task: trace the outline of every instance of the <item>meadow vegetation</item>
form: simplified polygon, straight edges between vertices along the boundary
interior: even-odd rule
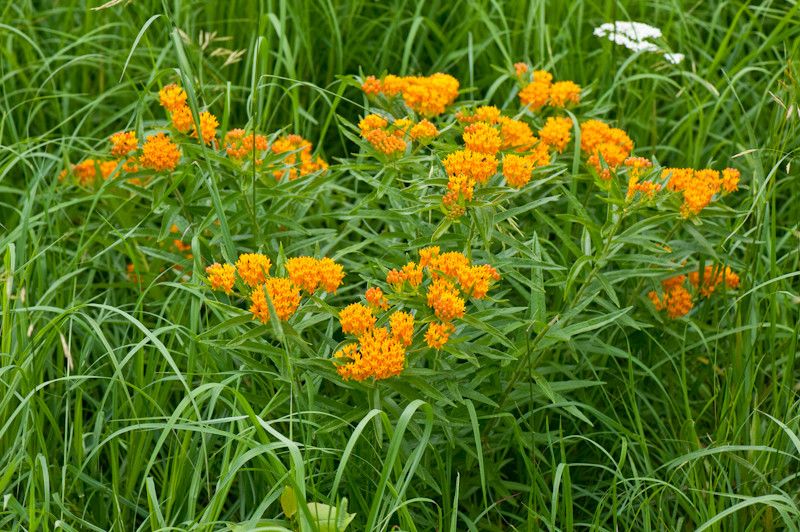
[[[657,2],[333,1],[29,1],[0,6],[0,311],[0,530],[798,530],[800,526],[800,181],[797,170],[800,145],[800,4],[774,1]],[[602,24],[638,20],[661,30],[646,43],[612,42]]]

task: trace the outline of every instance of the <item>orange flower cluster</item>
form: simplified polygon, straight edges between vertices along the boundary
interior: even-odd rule
[[[299,135],[291,134],[279,138],[274,141],[271,148],[274,154],[283,155],[282,160],[283,165],[289,168],[274,170],[273,174],[276,179],[280,178],[284,175],[288,175],[288,180],[293,180],[317,172],[324,172],[328,167],[328,163],[321,158],[313,156],[312,153],[313,146],[310,142]]]
[[[288,273],[288,277],[271,277],[269,272],[273,262],[266,255],[259,253],[240,254],[235,265],[215,263],[205,268],[212,290],[220,290],[229,294],[233,291],[236,273],[245,285],[252,289],[249,295],[251,302],[250,311],[254,317],[264,323],[269,322],[270,314],[267,295],[271,301],[276,316],[283,321],[287,320],[296,312],[301,300],[301,289],[311,294],[320,288],[328,292],[335,292],[341,285],[344,275],[343,267],[329,258],[317,259],[309,257],[289,258],[284,265]]]
[[[225,150],[229,157],[236,160],[243,160],[246,156],[248,159],[255,158],[256,164],[261,164],[263,155],[268,149],[268,141],[266,136],[254,133],[246,134],[245,130],[237,128],[227,132],[224,137]]]
[[[250,310],[254,317],[263,323],[267,323],[271,317],[267,299],[268,295],[275,313],[280,321],[287,321],[296,311],[300,302],[300,291],[289,279],[278,277],[270,277],[252,291],[250,295],[252,304]]]
[[[112,157],[121,158],[138,149],[138,141],[134,131],[126,131],[113,134],[109,139],[112,145],[111,151]]]
[[[426,119],[414,123],[411,119],[405,118],[397,119],[390,124],[386,118],[376,114],[368,114],[359,123],[359,127],[362,137],[366,140],[378,151],[389,156],[404,153],[410,144],[406,138],[422,143],[427,143],[438,135],[438,131],[435,125]]]
[[[373,76],[368,76],[362,85],[363,92],[370,96],[382,94],[388,97],[394,97],[400,95],[407,106],[415,112],[427,117],[435,116],[444,112],[447,106],[453,103],[458,94],[459,82],[451,76],[443,73],[437,73],[427,77],[415,76],[400,77],[393,75],[388,75],[381,80],[379,80]]]
[[[652,167],[652,162],[642,157],[628,157],[624,162],[624,166],[628,168],[628,173],[629,179],[626,197],[629,201],[638,193],[647,198],[653,198],[662,188],[661,184],[650,181],[639,181],[642,174]]]
[[[707,265],[702,272],[696,271],[689,272],[689,282],[704,298],[709,298],[720,284],[724,284],[727,288],[732,289],[738,288],[740,281],[739,276],[728,267],[723,267],[720,265]]]
[[[568,117],[549,117],[542,128],[538,132],[539,138],[543,143],[552,147],[557,153],[562,153],[571,139],[571,133],[573,125],[572,120]]]
[[[362,381],[371,377],[376,380],[385,379],[400,374],[404,368],[406,351],[401,338],[397,337],[385,327],[370,328],[357,338],[357,342],[347,344],[334,354],[334,358],[341,362],[335,367],[344,380],[352,380]]]
[[[629,136],[622,130],[618,128],[612,128],[602,121],[592,119],[581,123],[581,149],[588,158],[587,163],[594,168],[602,179],[609,180],[612,172],[616,172],[617,168],[625,162],[633,149],[633,143]]]
[[[59,180],[65,180],[68,176],[72,176],[79,185],[86,186],[93,184],[97,179],[108,179],[113,173],[120,161],[104,161],[92,159],[87,159],[79,163],[72,165],[69,170],[63,170],[59,175]]]
[[[656,291],[649,292],[648,297],[652,302],[657,310],[666,310],[669,318],[675,319],[688,314],[693,307],[693,296],[686,286],[687,275],[680,274],[661,281],[663,295],[659,295]],[[724,267],[717,265],[708,265],[701,271],[693,271],[688,274],[689,284],[698,295],[707,298],[711,296],[721,283],[731,290],[739,287],[740,277],[728,267]]]
[[[564,108],[571,104],[578,104],[580,100],[581,87],[571,81],[562,81],[554,83],[552,74],[543,70],[532,71],[529,75],[529,66],[523,63],[515,65],[516,74],[525,85],[520,91],[519,95],[521,103],[532,112],[547,105],[558,108]]]
[[[719,172],[712,169],[694,170],[690,168],[665,168],[662,172],[662,178],[668,179],[666,186],[668,190],[682,193],[683,201],[681,208],[681,213],[685,218],[699,214],[704,208],[710,204],[715,194],[726,194],[737,190],[740,177],[739,171],[731,168],[724,169],[721,177]]]
[[[456,116],[459,121],[466,124],[463,136],[465,148],[451,153],[442,161],[448,177],[447,191],[441,200],[450,217],[457,217],[464,213],[466,204],[472,200],[475,186],[486,184],[498,171],[498,154],[505,149],[514,152],[502,155],[502,172],[508,186],[521,189],[529,182],[536,167],[545,166],[551,163],[551,150],[562,151],[571,138],[571,120],[561,118],[549,118],[538,139],[526,123],[500,114],[496,107],[482,105],[472,112],[460,111]]]
[[[177,166],[181,156],[181,152],[177,145],[164,133],[158,133],[158,134],[147,137],[142,148],[142,154],[140,160],[142,166],[157,172],[174,170]]]
[[[231,264],[220,264],[216,262],[206,268],[206,271],[212,290],[217,290],[225,292],[227,294],[231,294],[235,283],[235,275],[236,269]]]
[[[181,87],[175,84],[171,84],[162,88],[159,92],[159,101],[161,105],[170,115],[172,123],[176,130],[182,133],[191,133],[192,138],[199,138],[206,145],[211,145],[215,140],[219,123],[216,117],[208,111],[199,112],[199,132],[195,125],[191,110],[187,103],[187,94]]]
[[[304,256],[287,259],[285,266],[290,280],[297,286],[309,293],[313,293],[320,287],[327,292],[334,294],[341,284],[344,277],[343,267],[327,257],[320,259]]]
[[[378,287],[372,287],[365,291],[365,298],[367,301],[373,308],[381,310],[386,310],[389,308],[389,304],[388,300],[381,289]]]

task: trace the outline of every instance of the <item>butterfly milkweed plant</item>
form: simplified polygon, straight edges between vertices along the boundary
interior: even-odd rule
[[[792,3],[735,0],[655,5],[639,1],[549,2],[365,2],[66,0],[54,3],[12,2],[0,9],[0,281],[0,530],[508,531],[513,530],[794,530],[800,528],[800,105],[800,8]]]

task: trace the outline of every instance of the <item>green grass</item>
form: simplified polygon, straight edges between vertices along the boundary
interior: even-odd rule
[[[306,501],[335,505],[347,497],[352,530],[797,530],[800,519],[800,210],[799,194],[800,4],[774,1],[666,2],[407,2],[145,1],[92,10],[102,2],[25,2],[0,6],[0,278],[3,282],[0,356],[0,530],[314,529],[313,516],[303,504],[291,524],[278,501],[286,485]],[[360,74],[447,72],[461,80],[461,100],[489,101],[513,113],[519,108],[508,73],[515,61],[528,61],[585,87],[581,114],[606,119],[628,131],[639,153],[668,166],[740,168],[744,186],[693,224],[660,209],[622,218],[569,153],[524,192],[489,195],[458,224],[445,225],[437,206],[444,182],[425,155],[386,165],[367,155],[353,128],[367,104],[353,79]],[[342,382],[329,359],[343,338],[330,308],[349,304],[390,267],[400,267],[431,241],[494,265],[504,277],[488,300],[472,303],[464,328],[444,353],[421,358],[400,377],[373,384]],[[64,165],[103,151],[108,134],[124,129],[147,130],[164,117],[153,96],[161,86],[178,80],[219,117],[223,129],[246,125],[261,132],[291,131],[309,138],[332,166],[324,177],[264,187],[237,178],[222,158],[195,145],[187,168],[142,190],[107,182],[90,192],[58,182]],[[257,324],[231,300],[211,293],[203,284],[203,266],[259,247],[271,256],[328,255],[345,265],[346,286],[281,327]],[[726,263],[742,274],[741,288],[699,305],[688,318],[671,321],[654,311],[644,294],[680,263],[679,257]],[[688,58],[677,68],[649,55],[636,55],[592,35],[593,27],[612,20],[640,20],[662,28],[664,44]],[[172,222],[187,228],[193,260],[164,248]],[[244,52],[233,65],[211,52],[216,46]],[[147,273],[139,286],[125,277],[128,262]],[[201,49],[200,31],[231,37]],[[659,255],[657,245],[666,241],[677,254]]]

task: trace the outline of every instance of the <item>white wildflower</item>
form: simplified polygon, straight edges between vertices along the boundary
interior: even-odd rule
[[[594,35],[601,38],[606,38],[618,45],[624,46],[634,52],[664,53],[664,59],[673,64],[677,64],[684,60],[684,55],[679,53],[667,53],[658,45],[650,40],[662,38],[662,33],[660,29],[644,23],[631,21],[616,21],[612,23],[605,23],[594,29]]]

